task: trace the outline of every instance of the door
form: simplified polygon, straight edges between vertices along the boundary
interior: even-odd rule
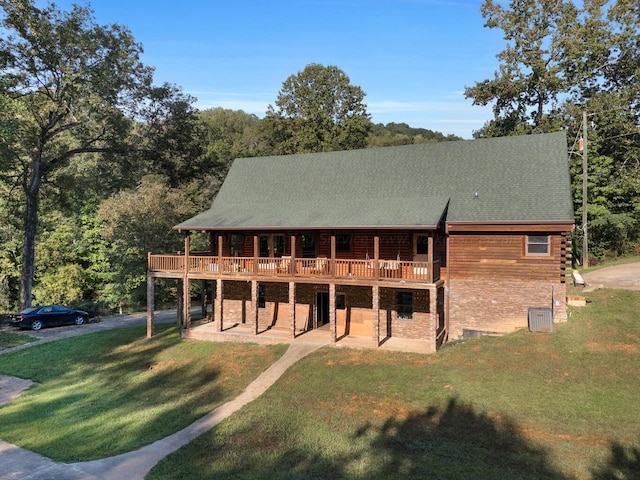
[[[413,261],[420,262],[429,262],[429,236],[424,234],[415,234],[413,240]]]
[[[329,323],[330,312],[329,311],[329,293],[325,292],[317,292],[316,301],[316,328]]]

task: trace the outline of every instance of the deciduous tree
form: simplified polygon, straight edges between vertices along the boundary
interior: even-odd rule
[[[343,150],[362,148],[366,146],[367,136],[372,126],[370,117],[363,102],[365,94],[360,87],[352,85],[348,76],[336,66],[325,66],[317,64],[310,64],[303,70],[285,80],[276,100],[275,107],[270,105],[266,113],[265,126],[274,153],[279,154],[302,153]]]
[[[42,187],[56,171],[86,153],[109,153],[124,156],[133,152],[152,148],[157,135],[164,135],[171,124],[173,114],[189,114],[190,98],[182,97],[179,90],[171,86],[155,87],[152,83],[152,70],[140,61],[141,47],[125,27],[118,25],[103,26],[96,24],[89,8],[75,5],[67,12],[58,10],[54,3],[38,9],[34,0],[0,0],[3,13],[0,35],[0,72],[3,78],[5,95],[18,105],[15,149],[2,160],[8,164],[4,169],[22,187],[24,198],[24,222],[20,303],[24,307],[31,303],[34,273],[34,256]]]

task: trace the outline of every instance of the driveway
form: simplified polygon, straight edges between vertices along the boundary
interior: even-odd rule
[[[582,274],[586,284],[584,291],[592,291],[601,288],[621,289],[630,290],[640,290],[640,263],[630,263],[603,268]]]

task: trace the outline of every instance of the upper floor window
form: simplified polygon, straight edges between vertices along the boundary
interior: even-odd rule
[[[229,252],[230,256],[235,257],[242,256],[242,249],[243,237],[238,234],[231,234],[229,238]]]
[[[547,235],[527,235],[526,254],[529,256],[548,256],[550,253],[550,237]]]
[[[345,253],[351,253],[351,243],[352,235],[336,235],[336,252]]]
[[[263,235],[259,237],[259,257],[274,257],[278,258],[284,255],[284,235]]]
[[[315,235],[303,235],[301,238],[302,250],[302,254],[303,258],[316,258],[316,239]]]

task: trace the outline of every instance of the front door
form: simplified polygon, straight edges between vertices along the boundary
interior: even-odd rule
[[[329,293],[325,292],[317,292],[316,301],[316,328],[329,323],[330,312],[329,311]]]

